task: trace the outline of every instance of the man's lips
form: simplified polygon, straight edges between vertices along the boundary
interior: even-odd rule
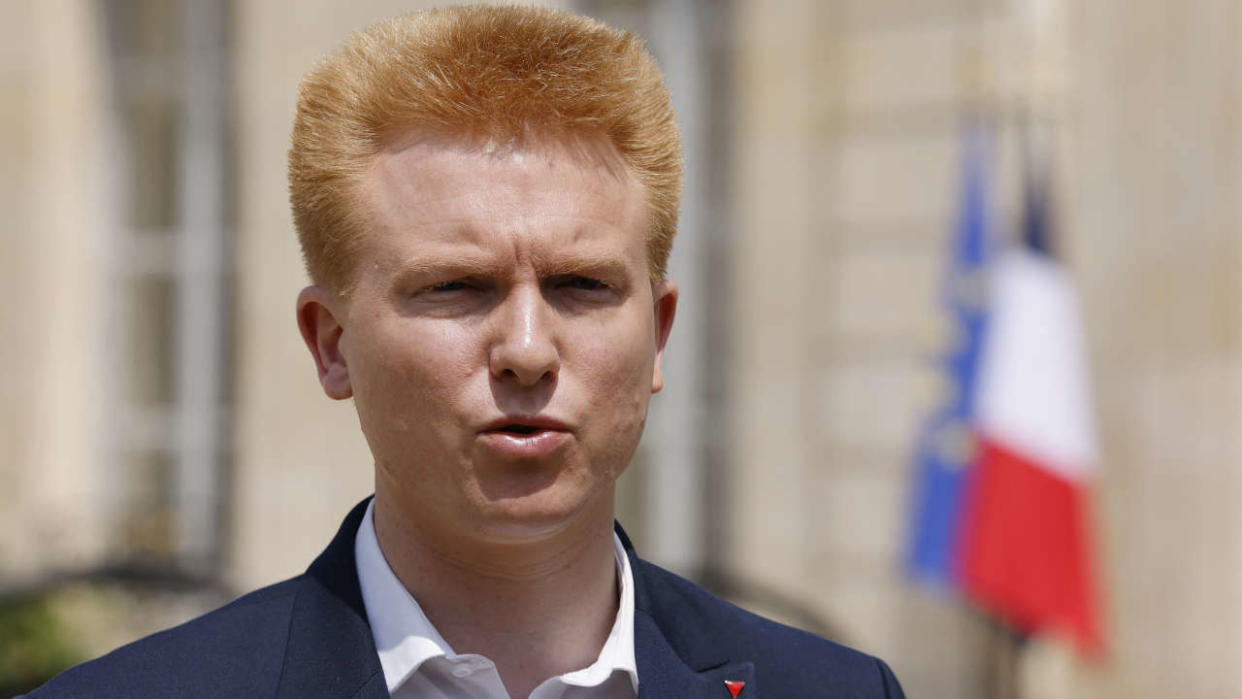
[[[556,419],[545,417],[508,416],[491,421],[479,433],[479,437],[484,446],[502,457],[515,458],[537,458],[549,455],[558,449],[570,438],[572,431],[568,425]]]
[[[506,416],[489,421],[480,432],[531,433],[541,431],[555,431],[568,432],[572,431],[569,425],[557,419],[545,416]]]

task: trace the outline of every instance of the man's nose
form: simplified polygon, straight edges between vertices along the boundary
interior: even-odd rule
[[[559,365],[559,353],[554,335],[554,312],[538,288],[521,288],[511,291],[509,297],[497,308],[496,330],[489,358],[490,369],[493,376],[502,380],[515,380],[520,386],[533,386],[545,379],[555,378]]]

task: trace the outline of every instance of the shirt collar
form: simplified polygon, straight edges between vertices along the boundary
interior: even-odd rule
[[[364,605],[389,692],[393,693],[428,660],[442,656],[453,658],[456,654],[426,616],[417,602],[392,571],[379,546],[374,527],[372,499],[355,536],[355,561]],[[620,602],[616,618],[598,658],[588,667],[566,673],[559,678],[564,684],[587,687],[598,685],[606,680],[617,670],[627,673],[637,694],[638,680],[634,648],[634,581],[630,563],[619,537],[613,533],[614,553],[620,589]]]

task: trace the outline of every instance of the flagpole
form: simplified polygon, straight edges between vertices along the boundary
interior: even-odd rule
[[[985,634],[986,642],[985,685],[989,699],[1022,699],[1021,666],[1021,653],[1026,638],[991,616],[984,615],[987,628]]]
[[[991,615],[985,613],[981,615],[985,624],[984,638],[985,684],[988,699],[1022,699],[1020,671],[1021,653],[1025,638]],[[959,78],[965,88],[968,119],[999,129],[1005,111],[997,104],[1002,101],[1001,86],[996,83],[995,75],[991,72],[986,51],[987,33],[981,24],[974,39],[964,48],[959,66]],[[990,4],[990,0],[978,0],[981,11]],[[1023,148],[1023,161],[1027,160],[1028,152]],[[1019,114],[1019,121],[1025,121],[1026,114]],[[1025,103],[1020,108],[1025,111]]]
[[[997,84],[986,55],[987,33],[981,24],[976,35],[961,50],[959,62],[959,79],[964,87],[967,119],[979,126],[998,128],[1003,117],[1003,110],[999,108],[1001,86]],[[985,626],[984,639],[985,685],[989,699],[1021,699],[1020,660],[1025,638],[986,612],[983,616]],[[980,11],[990,4],[990,0],[978,0]],[[1022,113],[1019,120],[1024,120],[1026,115]],[[1023,157],[1028,156],[1024,148]]]

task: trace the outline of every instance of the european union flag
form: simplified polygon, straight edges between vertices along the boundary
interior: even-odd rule
[[[987,321],[987,267],[991,256],[988,184],[989,133],[985,125],[975,122],[963,128],[963,152],[958,220],[941,295],[953,327],[951,345],[937,361],[943,374],[945,389],[921,430],[916,446],[911,528],[906,561],[908,569],[917,579],[941,586],[951,585],[955,580],[957,539],[963,489],[975,452],[972,431],[980,350]]]

